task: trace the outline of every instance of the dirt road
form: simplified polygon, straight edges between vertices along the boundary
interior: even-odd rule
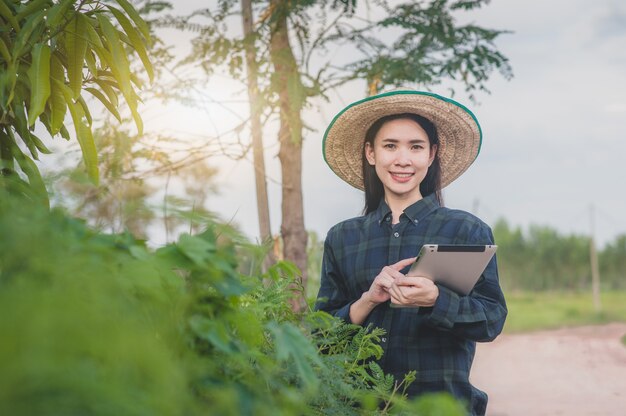
[[[478,344],[471,380],[475,386],[489,394],[488,416],[555,416],[559,415],[586,416],[626,416],[626,347],[619,341],[626,333],[626,324],[614,324],[591,326],[523,334],[501,335],[494,343]]]

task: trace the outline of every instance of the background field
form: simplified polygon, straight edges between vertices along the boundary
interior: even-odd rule
[[[591,293],[553,292],[527,292],[505,293],[509,311],[504,331],[510,333],[564,327],[613,322],[626,322],[626,291],[609,291],[601,293],[602,311],[598,313],[595,312],[592,300]]]

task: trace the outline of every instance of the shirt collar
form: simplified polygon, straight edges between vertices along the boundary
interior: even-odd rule
[[[440,205],[436,198],[435,192],[417,201],[405,209],[404,213],[411,222],[416,224],[423,219],[429,214],[441,206]],[[391,217],[392,215],[391,210],[387,204],[383,199],[374,213],[374,217],[380,226],[384,221],[391,221]]]

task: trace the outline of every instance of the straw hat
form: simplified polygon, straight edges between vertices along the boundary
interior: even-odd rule
[[[351,185],[361,190],[364,189],[362,173],[362,157],[365,135],[367,131],[375,121],[382,117],[394,114],[414,113],[429,119],[436,127],[440,143],[438,148],[441,170],[441,187],[445,187],[465,172],[479,154],[482,140],[481,128],[474,114],[464,106],[453,100],[432,93],[409,90],[396,90],[366,98],[349,105],[334,118],[325,132],[323,144],[323,152],[325,160],[334,173]]]

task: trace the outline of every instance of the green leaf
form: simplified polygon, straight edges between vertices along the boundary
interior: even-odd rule
[[[31,0],[24,5],[17,14],[16,18],[18,22],[28,15],[36,11],[41,11],[47,6],[52,4],[51,0]]]
[[[238,280],[233,276],[227,275],[221,280],[219,280],[214,283],[214,287],[223,295],[228,297],[233,296],[239,296],[248,292],[251,289],[245,286]]]
[[[84,88],[101,102],[118,121],[122,123],[121,117],[115,106],[106,98],[104,94],[98,90],[90,87],[91,88]]]
[[[108,21],[106,17],[102,15],[98,15],[97,17],[103,34],[107,42],[107,49],[111,55],[107,62],[115,79],[118,81],[121,90],[125,97],[130,94],[131,86],[129,61],[127,59],[126,54],[120,42],[119,36],[117,31],[112,24]]]
[[[299,377],[307,388],[316,388],[319,383],[319,381],[313,369],[312,364],[323,366],[315,348],[299,329],[290,323],[282,323],[270,322],[266,327],[272,334],[274,338],[275,354],[278,361],[284,362],[291,361],[295,366]]]
[[[131,79],[130,66],[125,53],[124,49],[121,44],[117,30],[113,26],[104,16],[98,14],[97,18],[101,29],[107,41],[108,51],[111,55],[104,54],[114,77],[118,84],[127,103],[138,129],[138,134],[141,135],[143,131],[143,124],[140,116],[137,110],[137,98],[131,84]]]
[[[63,139],[64,138],[67,142],[68,141],[71,139],[69,132],[65,126],[66,125],[62,125],[59,131],[59,133]]]
[[[62,2],[50,8],[47,15],[46,24],[48,28],[55,30],[61,25],[61,21],[65,16],[68,9],[74,2],[74,0],[63,0]]]
[[[11,62],[12,60],[9,50],[2,38],[0,38],[0,54],[7,63]]]
[[[65,85],[65,74],[63,65],[54,53],[51,58],[50,78],[51,80],[51,95],[48,101],[50,109],[50,126],[52,135],[56,135],[62,127],[67,109],[67,104],[63,92],[58,85]]]
[[[28,18],[22,28],[19,32],[15,40],[12,53],[13,59],[17,60],[21,55],[27,51],[26,47],[30,45],[30,41],[31,35],[35,32],[42,32],[44,28],[40,23],[45,18],[45,11],[39,11]]]
[[[87,38],[93,47],[104,49],[104,46],[101,39],[94,26],[95,26],[98,20],[91,18],[85,16],[85,20],[86,26],[85,26]]]
[[[85,55],[85,62],[90,73],[94,75],[97,73],[97,66],[96,59],[92,50],[88,50]]]
[[[133,27],[131,23],[121,11],[111,6],[107,6],[116,18],[126,33],[132,46],[139,56],[149,76],[150,82],[152,82],[154,75],[152,66],[148,57],[144,43],[137,30]]]
[[[34,196],[47,208],[49,208],[49,201],[47,191],[42,177],[36,164],[27,156],[23,154],[14,143],[12,147],[14,157],[21,169],[28,177],[30,186],[34,192]]]
[[[115,92],[109,82],[99,79],[95,79],[95,81],[102,90],[107,96],[109,100],[114,107],[118,107],[119,103],[117,94]]]
[[[33,47],[32,58],[32,63],[28,71],[28,76],[30,80],[31,90],[30,105],[28,115],[28,125],[33,126],[38,116],[45,110],[45,106],[50,94],[50,48],[45,44],[37,44]]]
[[[80,96],[76,100],[78,104],[80,104],[83,110],[83,113],[86,119],[87,123],[88,126],[91,127],[93,122],[93,120],[91,116],[90,111],[87,105],[82,96],[78,95]]]
[[[86,27],[85,16],[78,13],[65,30],[65,42],[67,61],[67,70],[70,87],[73,93],[73,98],[77,99],[81,91],[83,80],[83,75],[82,71],[84,66],[85,56],[87,50]]]
[[[190,234],[182,234],[179,238],[177,245],[178,249],[198,266],[202,266],[206,265],[209,253],[215,250],[215,245],[201,238],[189,235]]]
[[[30,136],[34,144],[38,150],[42,153],[46,154],[50,154],[52,153],[45,145],[38,136],[37,136],[33,133],[31,133]]]
[[[7,169],[10,171],[14,171],[14,162],[13,153],[11,147],[15,144],[5,129],[11,129],[8,125],[4,128],[0,128],[0,170]]]
[[[131,4],[126,0],[116,0],[117,2],[131,19],[132,19],[136,27],[140,30],[144,37],[149,43],[150,40],[150,33],[149,28],[145,21],[141,17]]]
[[[28,128],[27,122],[27,118],[25,110],[23,103],[20,98],[12,107],[13,111],[15,115],[14,120],[14,124],[19,135],[22,140],[28,148],[32,156],[36,160],[38,160],[38,150],[31,138],[31,134]]]
[[[99,182],[97,150],[91,129],[85,124],[82,106],[74,102],[72,98],[72,92],[66,85],[55,82],[55,85],[59,86],[63,94],[75,126],[76,136],[82,151],[84,163],[89,177],[96,187]]]
[[[14,62],[10,62],[6,70],[1,72],[0,73],[0,107],[5,111],[9,108],[14,97],[15,91],[15,86],[17,79],[17,64]]]
[[[20,31],[20,27],[18,21],[15,17],[13,11],[11,11],[4,1],[5,0],[0,0],[0,16],[1,16],[8,22],[9,22],[15,31],[18,32]]]
[[[195,315],[189,319],[189,325],[194,334],[200,338],[209,342],[219,351],[229,354],[237,351],[233,348],[232,337],[228,330],[225,327],[223,322],[210,320],[203,316]]]

